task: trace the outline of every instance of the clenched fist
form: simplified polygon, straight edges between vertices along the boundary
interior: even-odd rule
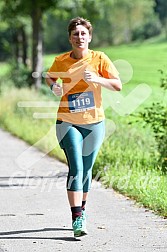
[[[54,84],[52,90],[53,93],[58,96],[62,96],[62,88],[59,84],[55,83]]]
[[[84,80],[87,82],[91,82],[98,83],[98,75],[96,73],[86,70],[84,72]]]

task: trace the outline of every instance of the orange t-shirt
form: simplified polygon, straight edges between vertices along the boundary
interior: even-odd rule
[[[75,124],[88,124],[95,123],[101,121],[105,118],[103,109],[102,105],[101,86],[100,84],[92,83],[83,81],[84,71],[87,70],[97,73],[96,74],[105,78],[118,78],[118,72],[113,64],[107,56],[102,52],[98,51],[88,50],[88,54],[84,58],[80,59],[74,59],[70,57],[71,51],[63,54],[55,58],[54,63],[48,71],[48,75],[55,81],[59,78],[62,78],[63,95],[60,101],[59,108],[57,114],[57,119],[65,122],[69,122]]]

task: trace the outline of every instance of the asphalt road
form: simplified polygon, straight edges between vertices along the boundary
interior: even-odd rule
[[[0,129],[0,252],[49,252],[66,251],[77,252],[81,251],[88,252],[105,251],[120,252],[140,252],[167,251],[167,221],[144,208],[139,207],[131,200],[115,192],[111,189],[104,189],[98,183],[94,182],[92,187],[87,205],[88,223],[88,227],[89,235],[79,239],[74,240],[71,225],[71,214],[67,199],[65,185],[67,170],[67,165],[45,155],[37,149],[31,147],[21,140],[12,136],[8,133]]]

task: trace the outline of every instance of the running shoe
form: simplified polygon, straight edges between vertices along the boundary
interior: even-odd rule
[[[82,236],[82,217],[77,217],[72,223],[72,225],[74,233],[74,237],[77,237]]]
[[[85,210],[82,210],[82,230],[81,228],[82,235],[84,235],[88,234],[86,226],[86,220],[87,214],[86,216]]]

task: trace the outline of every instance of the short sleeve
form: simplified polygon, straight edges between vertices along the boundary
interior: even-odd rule
[[[116,68],[112,62],[106,54],[102,52],[100,56],[100,63],[99,72],[102,77],[110,79],[108,78],[118,78],[119,74],[119,73]]]
[[[57,75],[58,69],[57,59],[55,56],[55,59],[52,65],[47,72],[47,76],[48,74],[50,78],[54,80],[52,81],[56,81],[58,79]]]

